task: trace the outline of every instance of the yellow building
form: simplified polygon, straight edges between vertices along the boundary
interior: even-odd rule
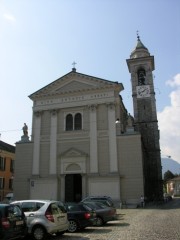
[[[167,189],[167,193],[170,194],[170,195],[175,197],[176,196],[180,196],[180,176],[178,176],[174,178],[167,181],[166,185]]]

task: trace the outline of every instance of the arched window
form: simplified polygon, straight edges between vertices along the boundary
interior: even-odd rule
[[[73,118],[72,114],[68,114],[66,117],[66,131],[70,131],[73,130]]]
[[[138,85],[145,85],[146,83],[146,73],[144,69],[142,67],[140,70],[139,68],[137,75],[138,73]]]
[[[82,117],[80,113],[76,113],[78,114],[75,114],[75,120],[74,118],[75,124],[75,130],[81,130],[82,128]]]

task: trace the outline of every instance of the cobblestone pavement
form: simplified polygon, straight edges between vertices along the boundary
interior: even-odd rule
[[[152,206],[148,208],[140,209],[124,209],[118,210],[119,216],[119,220],[117,221],[107,223],[104,227],[90,227],[80,232],[75,233],[71,234],[70,233],[66,233],[59,238],[53,238],[56,240],[62,239],[65,240],[147,240],[180,240],[180,198],[176,198],[169,202],[157,207]]]
[[[180,198],[176,198],[169,202],[163,204],[159,206],[150,206],[143,209],[118,209],[119,219],[118,221],[109,222],[105,226],[101,227],[89,227],[81,231],[74,233],[66,233],[60,237],[55,237],[55,236],[47,240],[180,240]]]

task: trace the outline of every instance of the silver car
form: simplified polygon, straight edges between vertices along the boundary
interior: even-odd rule
[[[19,201],[15,201],[10,204],[15,204],[20,206],[22,209],[27,219],[28,233],[32,235],[35,240],[42,240],[46,238],[48,234],[51,234],[56,233],[56,235],[61,235],[68,229],[69,223],[67,218],[67,214],[65,208],[63,208],[63,203],[60,209],[59,205],[58,207],[57,201],[45,200],[23,200]]]

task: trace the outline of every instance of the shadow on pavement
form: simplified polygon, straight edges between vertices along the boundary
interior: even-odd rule
[[[119,226],[123,227],[131,225],[128,223],[115,222],[117,223],[110,222],[112,223],[108,223],[105,225],[103,226],[106,227]]]
[[[49,240],[58,240],[62,239],[71,240],[71,239],[76,240],[80,240],[78,239],[85,240],[90,240],[90,238],[88,237],[82,237],[82,235],[78,235],[78,231],[77,233],[74,233],[71,235],[66,234],[66,233],[61,236],[58,236],[54,235],[47,238]]]

